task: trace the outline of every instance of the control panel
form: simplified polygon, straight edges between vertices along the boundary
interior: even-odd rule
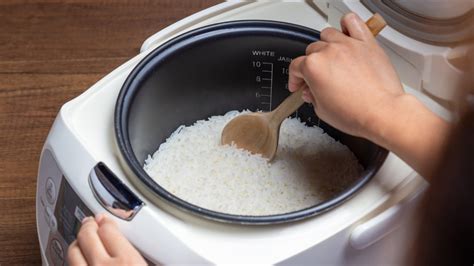
[[[51,151],[45,149],[42,156],[38,180],[37,195],[37,222],[39,234],[39,238],[44,254],[46,261],[49,265],[67,265],[67,249],[70,243],[75,240],[76,236],[81,224],[82,219],[93,214],[87,206],[82,201],[77,194],[69,184],[57,164]]]

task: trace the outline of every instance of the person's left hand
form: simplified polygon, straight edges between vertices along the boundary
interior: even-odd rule
[[[68,249],[68,263],[72,265],[147,265],[144,259],[128,240],[124,237],[118,229],[117,224],[110,218],[104,215],[98,215],[95,219],[91,216],[84,219],[76,240],[72,242]]]

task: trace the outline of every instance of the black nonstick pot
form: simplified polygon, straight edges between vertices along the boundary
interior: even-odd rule
[[[333,137],[349,147],[357,157],[365,170],[352,186],[333,198],[312,207],[289,213],[264,216],[246,216],[229,214],[212,211],[196,206],[177,197],[168,192],[151,178],[143,169],[144,161],[149,154],[153,154],[172,132],[181,125],[192,125],[195,121],[215,115],[222,115],[231,110],[269,110],[278,105],[289,93],[287,88],[288,68],[291,59],[304,54],[307,44],[319,40],[319,32],[301,26],[271,21],[234,21],[208,26],[188,32],[169,41],[155,49],[141,61],[129,75],[121,90],[116,104],[115,117],[115,131],[117,144],[127,168],[132,171],[129,177],[134,183],[147,190],[145,194],[153,202],[164,201],[184,210],[203,217],[221,221],[248,224],[259,224],[280,223],[298,220],[325,212],[349,199],[353,195],[372,178],[387,156],[386,150],[366,140],[345,134],[318,119],[310,105],[305,105],[298,110],[297,115],[309,125],[317,124]]]

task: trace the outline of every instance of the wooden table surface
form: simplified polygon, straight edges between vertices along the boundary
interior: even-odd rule
[[[114,0],[70,0],[66,1],[52,0],[35,1],[4,0],[0,1],[0,217],[0,265],[27,264],[41,264],[35,221],[35,196],[37,171],[40,152],[51,125],[62,104],[80,94],[105,75],[139,52],[142,42],[150,35],[182,18],[219,2],[215,0]]]

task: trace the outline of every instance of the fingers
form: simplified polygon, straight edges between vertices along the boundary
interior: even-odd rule
[[[77,242],[79,246],[82,253],[86,259],[89,264],[93,264],[97,261],[103,261],[104,258],[110,257],[105,248],[98,234],[99,227],[95,220],[91,217],[86,217],[83,221],[81,228],[77,236]]]
[[[374,37],[365,23],[359,16],[354,13],[348,13],[341,18],[341,27],[344,33],[351,37],[361,41],[369,41],[374,39]]]
[[[344,41],[347,37],[345,34],[338,30],[334,28],[329,27],[322,30],[320,34],[320,40],[326,42],[330,43],[331,42],[340,42]]]
[[[322,31],[320,35],[320,39],[325,42],[341,42],[345,40],[349,36],[355,39],[362,41],[370,41],[374,39],[374,38],[368,27],[365,23],[359,16],[354,13],[348,13],[341,18],[341,26],[342,32],[336,29],[332,28],[327,28]]]
[[[306,70],[305,70],[307,62],[308,56],[302,56],[293,60],[290,65],[289,72],[290,73],[289,78],[289,89],[293,92],[299,90],[303,90],[302,98],[305,102],[310,103],[314,103],[314,99],[312,94],[308,86],[305,81],[304,77]]]
[[[304,63],[306,57],[304,56],[300,56],[300,57],[293,59],[289,67],[289,72],[288,87],[291,92],[293,92],[301,88],[305,83],[304,76],[303,77],[302,67]]]
[[[98,234],[104,245],[109,254],[113,257],[117,257],[121,254],[127,254],[131,255],[137,252],[130,242],[121,234],[118,228],[116,223],[110,218],[103,215],[100,215],[95,219],[98,220],[99,226]]]
[[[76,240],[69,246],[68,253],[68,262],[72,265],[146,265],[146,263],[138,251],[132,245],[120,232],[116,223],[110,218],[102,214],[95,217],[88,217],[84,219]]]
[[[68,250],[67,254],[68,258],[68,264],[73,266],[78,265],[87,265],[87,262],[82,253],[77,241],[73,241],[69,247]]]
[[[306,51],[306,55],[310,55],[308,54],[319,52],[324,49],[327,45],[327,43],[323,41],[316,41],[307,46]]]

